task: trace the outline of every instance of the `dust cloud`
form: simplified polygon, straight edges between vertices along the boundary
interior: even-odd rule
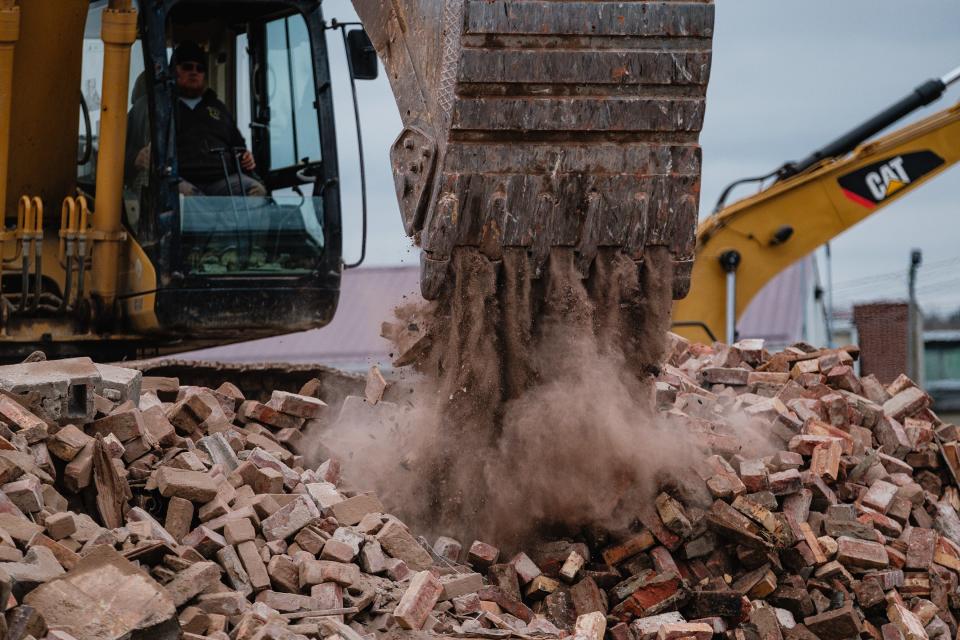
[[[356,415],[346,415],[318,437],[324,449],[344,460],[345,479],[353,489],[374,489],[386,504],[418,531],[456,536],[468,543],[476,537],[508,548],[529,537],[570,534],[589,526],[624,531],[670,478],[689,472],[694,456],[688,443],[655,411],[653,376],[663,359],[671,305],[672,263],[666,250],[653,247],[640,264],[614,250],[601,250],[584,279],[572,250],[553,250],[539,279],[525,252],[506,250],[501,260],[492,261],[476,250],[460,249],[452,258],[453,283],[440,300],[415,313],[428,319],[429,347],[419,356],[409,398],[398,403],[368,406]]]

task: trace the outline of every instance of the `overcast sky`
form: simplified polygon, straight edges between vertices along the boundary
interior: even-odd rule
[[[710,211],[724,185],[739,177],[766,173],[786,161],[800,158],[909,92],[924,80],[940,76],[960,64],[960,0],[807,0],[801,3],[776,0],[718,0],[714,56],[702,142],[704,150],[703,212]],[[925,266],[918,277],[921,303],[928,309],[960,307],[960,170],[956,167],[833,241],[835,296],[838,306],[857,300],[905,296],[905,276],[911,247],[923,250]],[[371,207],[367,265],[418,263],[418,259],[401,227],[388,160],[388,148],[402,127],[386,78],[359,84]],[[355,133],[339,36],[331,42],[332,69],[336,88],[345,225],[345,258],[350,261],[359,253],[359,205]],[[356,19],[348,0],[324,0],[326,18]],[[955,87],[942,100],[921,112],[921,116],[959,102],[960,88]]]

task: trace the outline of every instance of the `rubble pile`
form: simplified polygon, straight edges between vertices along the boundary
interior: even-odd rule
[[[530,542],[523,550],[501,550],[487,542],[420,538],[371,493],[340,487],[340,462],[334,457],[312,466],[297,452],[307,434],[336,420],[336,409],[323,403],[319,382],[309,382],[298,394],[276,391],[267,403],[247,398],[230,382],[211,390],[80,358],[0,367],[0,602],[7,603],[0,623],[11,640],[161,639],[278,640],[309,638],[360,640],[373,634],[397,637],[418,632],[477,638],[548,638],[572,635],[577,640],[670,640],[711,638],[921,640],[956,636],[960,564],[960,494],[957,489],[960,431],[931,412],[929,396],[903,375],[890,385],[854,374],[855,349],[817,350],[804,344],[770,355],[759,340],[707,347],[672,336],[669,357],[655,380],[658,417],[697,453],[690,474],[664,478],[628,532],[585,531],[569,539]],[[387,382],[373,370],[365,398],[348,398],[351,419],[380,400]]]

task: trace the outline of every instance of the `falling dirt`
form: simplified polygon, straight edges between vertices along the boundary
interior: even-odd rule
[[[532,533],[572,533],[585,526],[626,529],[665,478],[690,466],[691,449],[655,416],[653,374],[663,359],[671,305],[672,263],[667,250],[654,247],[640,264],[613,250],[601,250],[586,278],[578,271],[573,250],[554,249],[540,278],[535,279],[526,252],[506,250],[501,261],[493,262],[476,250],[460,249],[452,258],[453,282],[446,295],[426,310],[431,347],[422,352],[416,365],[419,375],[409,403],[377,409],[385,420],[345,419],[322,435],[324,448],[361,463],[346,465],[358,475],[346,479],[359,489],[372,487],[418,529],[509,546]]]

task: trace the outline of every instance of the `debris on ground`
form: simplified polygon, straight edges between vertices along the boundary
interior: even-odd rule
[[[856,348],[820,350],[801,344],[771,355],[757,339],[707,347],[672,336],[669,354],[651,387],[663,421],[703,456],[685,477],[665,479],[627,532],[588,531],[568,539],[532,540],[522,549],[499,549],[494,540],[423,539],[374,495],[340,486],[341,462],[333,457],[311,465],[295,450],[304,429],[336,418],[312,384],[297,393],[276,391],[267,403],[248,398],[228,381],[213,390],[79,358],[0,367],[0,596],[6,607],[0,623],[11,640],[161,639],[276,640],[315,638],[346,640],[420,633],[473,638],[573,638],[577,640],[782,639],[946,640],[956,637],[960,566],[960,430],[932,412],[930,397],[905,375],[888,385],[855,373]],[[373,369],[362,402],[379,403],[388,381]]]

